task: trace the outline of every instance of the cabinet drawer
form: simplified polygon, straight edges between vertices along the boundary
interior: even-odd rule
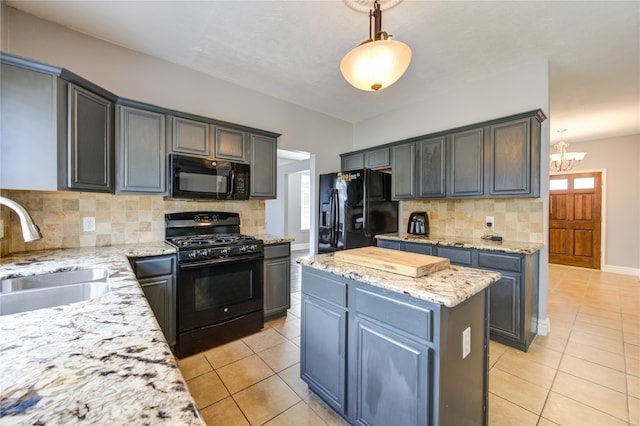
[[[307,268],[303,267],[302,274],[302,293],[312,295],[318,298],[335,304],[341,306],[347,306],[347,287],[346,283],[340,282],[333,279],[331,274],[319,274],[309,271]]]
[[[290,255],[290,247],[289,243],[284,244],[264,245],[264,259],[268,259],[280,257],[286,257]]]
[[[428,244],[416,243],[405,243],[404,251],[428,255],[432,255],[433,251],[433,246]]]
[[[521,272],[521,261],[520,256],[513,255],[499,254],[479,252],[478,257],[478,266],[481,267],[491,268],[505,270],[517,272]]]
[[[390,249],[401,250],[402,242],[393,240],[377,239],[376,242],[377,247],[386,248]]]
[[[363,314],[415,336],[428,341],[432,341],[432,310],[410,305],[398,300],[397,300],[356,287],[353,295],[354,301],[353,305],[357,314]]]
[[[456,264],[463,265],[468,265],[470,266],[472,262],[471,251],[467,250],[451,248],[442,247],[438,247],[437,252],[437,256],[442,257],[449,258],[451,262]]]
[[[140,258],[132,260],[132,264],[136,277],[140,279],[157,276],[167,275],[171,275],[174,273],[173,268],[174,263],[173,261],[173,257],[150,257],[146,258]]]

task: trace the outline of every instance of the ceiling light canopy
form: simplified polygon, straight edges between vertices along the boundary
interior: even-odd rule
[[[399,41],[392,40],[390,35],[381,30],[382,24],[382,13],[380,7],[379,0],[375,0],[374,9],[369,11],[370,25],[369,39],[365,41],[345,55],[340,64],[341,71],[345,79],[356,88],[366,91],[376,91],[387,87],[393,84],[404,74],[411,60],[412,53],[408,45]],[[371,32],[372,28],[371,22],[373,18],[374,25],[374,36]]]

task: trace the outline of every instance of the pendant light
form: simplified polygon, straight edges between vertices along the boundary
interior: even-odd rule
[[[375,0],[374,9],[369,11],[370,24],[369,33],[369,38],[345,55],[340,64],[341,71],[345,79],[356,88],[366,91],[377,91],[393,84],[404,74],[411,60],[411,50],[407,44],[392,39],[390,35],[382,30],[382,14],[379,1]],[[374,31],[372,36],[372,18],[374,23]]]
[[[563,133],[567,130],[566,129],[557,131],[561,134],[561,139],[554,147],[558,153],[550,154],[550,167],[552,171],[557,172],[568,171],[572,169],[585,158],[586,154],[585,152],[567,152],[566,150],[569,145],[563,139]]]

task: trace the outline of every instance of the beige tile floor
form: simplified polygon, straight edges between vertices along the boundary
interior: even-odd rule
[[[551,319],[551,333],[547,336],[538,336],[526,354],[494,342],[490,344],[489,425],[640,425],[640,281],[635,277],[550,265],[549,270],[549,315]],[[204,420],[210,425],[334,425],[346,423],[309,390],[299,376],[300,292],[292,293],[292,306],[287,317],[267,323],[261,332],[214,349],[180,360],[179,365]]]

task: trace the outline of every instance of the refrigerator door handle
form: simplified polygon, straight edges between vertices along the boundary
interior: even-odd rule
[[[332,195],[333,208],[332,213],[332,219],[333,217],[332,226],[332,239],[331,243],[332,247],[336,248],[338,244],[339,236],[339,196],[338,191],[334,189]]]
[[[334,247],[334,240],[335,226],[334,203],[334,189],[331,189],[331,192],[329,202],[329,225],[330,229],[329,242],[330,247]]]

